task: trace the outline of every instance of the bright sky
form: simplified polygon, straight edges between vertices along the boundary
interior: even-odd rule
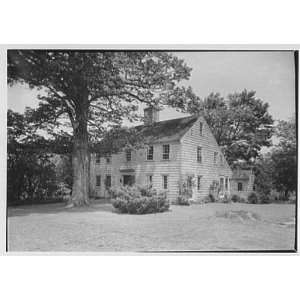
[[[244,88],[257,91],[256,96],[266,102],[270,105],[269,111],[275,119],[283,119],[287,120],[295,114],[295,90],[294,67],[294,59],[293,52],[177,52],[176,55],[185,60],[188,66],[192,67],[191,79],[183,84],[187,85],[191,85],[196,94],[202,98],[206,97],[211,92],[218,92],[225,97],[230,93],[242,91]],[[23,112],[26,106],[33,107],[37,105],[37,91],[31,90],[27,87],[19,85],[8,88],[8,107],[19,112]],[[160,113],[160,120],[176,118],[184,115],[173,110],[168,108]]]

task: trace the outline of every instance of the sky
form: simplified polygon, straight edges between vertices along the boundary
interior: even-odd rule
[[[191,86],[196,94],[202,98],[206,97],[210,92],[218,92],[224,97],[233,92],[240,92],[244,89],[256,91],[256,96],[265,102],[269,103],[269,111],[275,120],[281,119],[287,120],[295,114],[295,89],[294,66],[294,59],[293,52],[272,52],[268,51],[266,52],[175,52],[173,53],[184,60],[188,66],[192,68],[190,79],[184,82],[184,85]],[[8,108],[23,113],[26,106],[34,107],[38,104],[37,96],[38,92],[21,85],[16,85],[8,88]],[[160,120],[172,119],[185,116],[171,108],[167,108],[160,112]]]

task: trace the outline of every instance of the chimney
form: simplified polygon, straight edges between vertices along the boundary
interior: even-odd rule
[[[144,124],[147,125],[151,125],[156,122],[159,122],[159,109],[156,107],[151,106],[144,109]]]

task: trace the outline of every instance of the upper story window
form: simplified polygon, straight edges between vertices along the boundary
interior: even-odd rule
[[[223,165],[224,164],[223,159],[223,155],[221,154],[219,155],[220,159],[220,165]]]
[[[202,148],[201,147],[197,147],[197,162],[201,162],[200,163],[202,162]]]
[[[130,149],[126,150],[126,154],[125,152],[126,156],[126,160],[127,162],[132,160],[131,150]]]
[[[170,152],[170,145],[168,144],[164,145],[163,146],[163,152],[162,156],[163,160],[168,160],[170,155],[169,156]]]
[[[154,150],[153,146],[149,146],[147,149],[147,160],[153,160],[153,156]]]
[[[217,163],[218,152],[214,152],[214,164],[218,164]]]
[[[112,157],[108,156],[106,158],[106,163],[109,164],[111,163],[111,158]]]
[[[199,124],[199,133],[201,137],[203,134],[203,124],[201,121]]]
[[[96,153],[96,164],[100,164],[100,160],[101,158],[100,153]]]

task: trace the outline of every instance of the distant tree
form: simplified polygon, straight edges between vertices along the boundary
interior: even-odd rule
[[[296,133],[296,126],[295,119],[291,119],[290,121],[280,121],[276,128],[276,135],[279,139],[278,145],[276,145],[271,153],[271,158],[273,162],[274,166],[273,177],[274,184],[278,191],[284,192],[286,200],[288,197],[289,192],[294,192],[297,188],[297,156]]]
[[[178,86],[179,81],[189,78],[191,70],[182,60],[167,52],[131,51],[126,52],[114,51],[80,51],[8,50],[8,81],[10,85],[18,82],[27,83],[31,87],[42,89],[46,94],[39,97],[39,108],[28,111],[32,122],[50,134],[59,134],[55,131],[59,128],[70,126],[71,130],[73,181],[71,206],[89,205],[88,191],[89,187],[89,154],[88,143],[99,139],[112,126],[119,126],[125,117],[131,121],[138,120],[138,103],[144,103],[151,106],[163,104],[167,104],[176,107],[183,107],[187,99],[193,94],[191,90]]]
[[[242,160],[251,163],[258,156],[260,151],[263,146],[271,146],[272,128],[273,120],[271,116],[268,112],[268,104],[255,97],[255,92],[244,90],[240,93],[229,94],[228,99],[221,97],[219,93],[212,93],[202,101],[198,98],[193,99],[193,101],[188,102],[184,110],[190,113],[203,113],[218,143],[222,148],[228,162],[232,164],[238,160]]]

